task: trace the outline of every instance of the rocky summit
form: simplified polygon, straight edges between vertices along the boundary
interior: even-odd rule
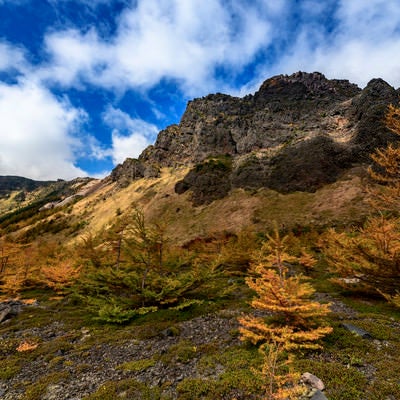
[[[346,80],[328,79],[321,73],[298,72],[291,75],[279,75],[266,80],[255,94],[240,98],[218,93],[194,100],[189,102],[179,124],[170,126],[160,132],[155,143],[143,151],[138,160],[128,159],[114,170],[111,177],[125,185],[137,178],[156,175],[160,167],[191,166],[191,170],[176,186],[176,194],[189,190],[193,191],[192,200],[195,205],[204,204],[225,196],[229,191],[236,188],[257,189],[264,187],[283,193],[296,191],[313,192],[324,185],[336,181],[343,172],[356,164],[370,162],[369,155],[374,149],[394,140],[395,136],[384,126],[384,116],[387,105],[398,102],[399,92],[381,79],[372,79],[363,90]]]

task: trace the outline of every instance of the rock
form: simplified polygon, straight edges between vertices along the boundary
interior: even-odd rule
[[[60,399],[60,393],[62,390],[62,386],[61,386],[57,384],[51,384],[47,386],[46,392],[43,397],[43,400],[56,400]]]
[[[320,390],[317,390],[312,396],[310,399],[313,400],[328,400],[324,393]]]
[[[170,327],[169,327],[163,330],[160,334],[162,337],[166,338],[170,337],[174,337],[178,336],[180,332],[178,328],[174,326]]]
[[[11,307],[7,306],[0,311],[0,323],[1,323],[7,319],[10,315],[12,311]]]
[[[0,323],[15,316],[21,312],[23,307],[25,306],[25,304],[19,301],[13,300],[12,300],[0,303]]]
[[[123,163],[114,168],[110,176],[112,181],[117,182],[120,187],[126,187],[132,182],[138,179],[143,178],[154,178],[159,176],[159,168],[149,163],[144,163],[136,159],[131,158],[127,158]]]
[[[374,151],[377,147],[384,147],[390,142],[396,140],[396,135],[387,129],[385,125],[384,118],[388,104],[397,104],[399,99],[398,94],[393,87],[381,79],[372,79],[358,96],[353,99],[353,104],[355,115],[355,119],[359,121],[357,128],[357,134],[354,138],[353,142],[359,157],[364,159],[370,163],[370,153]]]
[[[175,187],[175,192],[179,194],[183,193],[188,190],[192,190],[192,201],[195,206],[211,203],[213,201],[222,198],[228,194],[231,188],[230,180],[228,179],[231,169],[231,161],[229,157],[220,157],[216,159],[212,159],[197,165],[187,174],[183,180],[178,182]]]
[[[308,372],[306,372],[301,376],[301,380],[306,384],[318,390],[323,391],[325,388],[325,386],[321,379],[320,379],[314,375]]]
[[[344,328],[358,336],[359,336],[365,339],[372,339],[372,335],[368,332],[352,324],[348,323],[342,323],[342,325]]]
[[[136,177],[146,175],[141,171],[148,167],[173,167],[181,165],[193,167],[186,177],[176,185],[175,192],[181,194],[190,190],[193,205],[203,205],[224,197],[234,188],[252,189],[268,188],[283,193],[298,191],[313,192],[325,185],[334,182],[347,170],[358,163],[370,162],[370,154],[376,147],[398,139],[385,126],[384,117],[388,104],[397,102],[398,94],[390,85],[380,79],[372,80],[363,90],[345,80],[330,80],[318,72],[310,73],[298,72],[289,76],[279,75],[266,80],[255,94],[239,98],[221,94],[209,95],[189,102],[179,124],[169,126],[158,134],[156,142],[143,151],[138,160],[129,159],[112,172],[112,177],[124,186]],[[231,161],[231,168],[210,170],[209,160],[227,156]]]
[[[272,159],[273,170],[270,177],[267,181],[266,186],[281,192],[291,192],[296,191],[313,192],[320,188],[326,184],[335,182],[342,172],[351,166],[351,156],[343,145],[335,143],[331,138],[323,136],[316,137],[287,148],[280,152],[279,155]]]

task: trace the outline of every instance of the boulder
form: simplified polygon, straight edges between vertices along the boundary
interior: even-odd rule
[[[320,379],[316,376],[308,372],[305,372],[301,377],[302,382],[318,390],[323,391],[325,388],[325,386],[321,379]]]

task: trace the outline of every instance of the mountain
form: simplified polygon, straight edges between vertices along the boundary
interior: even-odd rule
[[[58,234],[74,241],[78,233],[95,232],[111,223],[117,215],[128,213],[132,208],[132,204],[143,209],[150,220],[163,222],[172,241],[182,242],[224,231],[235,232],[246,226],[263,229],[275,221],[286,226],[321,226],[350,223],[362,220],[367,212],[365,184],[367,179],[366,166],[371,163],[370,153],[398,138],[385,127],[384,118],[388,104],[398,104],[399,92],[381,79],[372,79],[363,90],[346,80],[328,79],[320,73],[297,72],[291,75],[279,75],[266,80],[256,93],[239,98],[218,93],[190,101],[179,123],[168,127],[160,132],[155,143],[144,150],[138,159],[129,158],[119,165],[103,180],[82,180],[28,185],[26,181],[9,182],[6,190],[24,193],[25,198],[11,204],[9,199],[0,199],[0,212],[8,214],[2,215],[0,227],[16,237],[27,235],[33,227],[26,220],[24,224],[9,223],[14,211],[35,204],[34,211],[45,210],[43,218],[46,223],[54,218],[64,221]],[[8,180],[4,176],[0,183]]]
[[[19,177],[0,177],[0,397],[6,399],[194,399],[265,399],[267,385],[284,382],[285,391],[297,372],[302,375],[304,398],[361,399],[368,393],[371,399],[400,399],[398,351],[400,330],[399,311],[381,297],[383,284],[396,288],[396,262],[397,220],[380,218],[361,225],[370,212],[367,186],[373,185],[367,171],[372,151],[398,138],[385,128],[384,118],[388,103],[398,103],[398,91],[380,79],[374,79],[363,90],[345,80],[329,80],[319,73],[297,73],[290,76],[280,75],[267,80],[254,95],[237,98],[216,93],[190,102],[180,122],[160,132],[154,145],[147,148],[138,159],[128,158],[104,179],[77,178],[71,181],[38,182]],[[277,334],[283,339],[263,353],[242,341],[244,327],[260,343],[270,344]],[[317,353],[312,350],[321,330],[328,332],[330,326],[334,331],[319,341]],[[340,228],[364,226],[364,233],[353,229],[348,237]],[[290,366],[290,381],[280,371],[281,365]],[[336,262],[346,273],[339,276],[331,269]],[[290,302],[284,302],[284,294],[289,292]],[[275,331],[270,339],[263,334]],[[333,312],[325,317],[326,307]],[[276,234],[266,235],[276,227]]]
[[[190,102],[179,124],[171,126],[160,132],[154,145],[147,148],[137,160],[129,160],[113,172],[113,179],[121,180],[120,171],[124,171],[124,178],[146,177],[155,176],[158,168],[165,167],[192,166],[191,170],[176,186],[176,193],[183,193],[188,190],[192,190],[192,198],[195,205],[206,204],[223,197],[231,190],[238,188],[249,189],[269,188],[285,194],[296,191],[313,192],[327,184],[334,182],[347,170],[356,164],[370,162],[369,155],[376,147],[383,146],[396,138],[385,127],[383,119],[387,105],[398,101],[398,92],[381,79],[373,79],[363,90],[345,80],[328,80],[323,74],[299,72],[289,76],[281,75],[266,80],[255,94],[239,98],[221,94],[210,95]]]
[[[40,187],[44,187],[54,182],[50,181],[37,181],[30,179],[22,177],[16,176],[0,176],[0,198],[6,197],[10,196],[11,192],[16,191],[31,191]]]

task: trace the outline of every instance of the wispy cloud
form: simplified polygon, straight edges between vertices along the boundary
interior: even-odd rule
[[[372,78],[381,77],[393,85],[400,86],[400,69],[396,55],[400,50],[400,3],[396,0],[373,0],[369,1],[357,0],[350,1],[342,0],[315,3],[315,0],[309,0],[303,3],[303,19],[299,27],[293,42],[280,56],[274,63],[261,68],[258,82],[268,76],[279,73],[291,73],[297,70],[320,71],[333,78],[345,78],[364,87]],[[328,30],[323,24],[328,15],[331,26]],[[315,9],[318,13],[315,19]]]
[[[397,56],[400,52],[400,2],[396,0],[305,0],[294,2],[287,0],[241,0],[235,1],[213,0],[114,0],[125,6],[119,15],[113,15],[112,29],[101,30],[98,26],[79,26],[72,21],[62,28],[58,25],[49,26],[34,56],[24,47],[0,39],[0,71],[3,81],[0,85],[0,174],[21,174],[42,179],[83,175],[84,171],[76,167],[79,156],[111,160],[116,164],[128,157],[136,157],[155,137],[159,128],[119,109],[118,101],[104,111],[104,103],[98,107],[112,143],[106,144],[83,130],[87,114],[67,100],[72,87],[81,93],[88,88],[98,93],[105,89],[111,98],[130,90],[140,91],[144,100],[151,89],[166,82],[172,82],[177,88],[175,95],[186,98],[218,91],[242,95],[257,89],[263,80],[273,75],[298,71],[319,71],[331,78],[344,78],[363,86],[373,77],[381,77],[394,86],[400,86],[400,70]],[[109,6],[113,0],[47,0],[53,7],[74,2],[95,15],[100,6]],[[0,6],[16,5],[29,0],[0,0]],[[157,105],[150,104],[159,118]],[[62,99],[54,94],[65,91]]]
[[[4,41],[2,43],[0,40],[0,71],[6,72],[11,70],[20,71],[18,72],[26,71],[28,64],[25,58],[24,50]]]

